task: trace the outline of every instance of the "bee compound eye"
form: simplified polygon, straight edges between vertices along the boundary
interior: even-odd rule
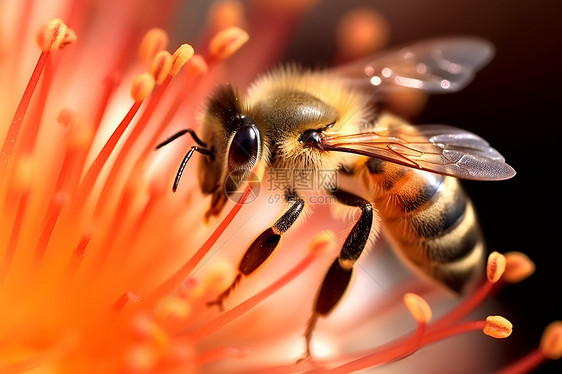
[[[320,144],[322,141],[321,133],[319,131],[315,130],[307,130],[299,137],[299,141],[304,144],[305,147],[313,147],[321,149]]]
[[[257,160],[260,144],[259,134],[257,128],[253,125],[244,125],[236,132],[230,146],[228,157],[228,161],[231,169],[234,169],[245,166],[251,166]]]

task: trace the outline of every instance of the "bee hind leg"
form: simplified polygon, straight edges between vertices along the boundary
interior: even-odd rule
[[[290,229],[304,209],[305,203],[303,199],[295,193],[291,192],[286,192],[286,199],[288,204],[288,208],[278,219],[273,225],[258,236],[245,253],[238,267],[238,273],[231,285],[219,295],[217,299],[206,304],[210,306],[216,305],[222,312],[223,308],[223,302],[240,282],[242,278],[251,274],[261,266],[269,257],[278,246],[280,244],[283,233]]]
[[[359,258],[365,247],[369,238],[374,218],[374,206],[368,201],[360,197],[341,190],[337,190],[332,192],[339,202],[345,205],[359,207],[361,210],[361,215],[353,227],[346,240],[340,252],[339,257],[336,258],[326,274],[316,298],[312,315],[308,323],[304,336],[305,337],[306,349],[304,357],[300,361],[311,357],[310,345],[314,329],[320,316],[325,316],[332,311],[343,295],[350,282],[354,265]]]

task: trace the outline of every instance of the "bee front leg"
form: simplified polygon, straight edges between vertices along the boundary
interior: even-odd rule
[[[285,195],[288,204],[288,208],[274,224],[260,235],[250,246],[244,255],[238,266],[238,273],[230,286],[218,296],[216,300],[207,303],[208,306],[217,305],[219,310],[223,311],[223,302],[228,297],[244,276],[248,276],[260,267],[280,244],[282,236],[295,222],[303,211],[305,204],[304,200],[294,192],[287,191]]]
[[[317,295],[313,312],[305,332],[306,349],[304,359],[311,357],[310,346],[311,338],[319,316],[325,316],[331,312],[343,295],[350,281],[352,274],[354,265],[363,251],[368,241],[372,226],[375,213],[373,204],[363,198],[341,190],[337,190],[331,193],[338,199],[338,202],[350,206],[359,207],[361,210],[361,216],[355,224],[347,238],[341,250],[338,258],[333,262],[324,279],[321,287]]]

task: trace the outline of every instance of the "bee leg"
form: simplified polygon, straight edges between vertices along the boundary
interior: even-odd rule
[[[217,305],[219,310],[223,311],[223,301],[227,298],[243,277],[251,274],[262,265],[278,246],[281,241],[282,234],[289,230],[304,209],[305,203],[303,199],[293,192],[286,192],[286,199],[289,207],[273,225],[262,233],[250,246],[244,255],[238,266],[238,273],[231,285],[219,295],[217,299],[206,304],[210,306]]]
[[[319,316],[325,316],[331,312],[343,295],[351,279],[354,264],[358,260],[366,245],[370,234],[374,216],[374,206],[368,201],[362,198],[347,192],[341,190],[337,190],[332,192],[339,202],[346,205],[358,207],[361,209],[361,216],[353,227],[342,248],[339,255],[335,260],[328,271],[318,292],[312,316],[309,321],[304,335],[306,344],[306,349],[304,359],[311,357],[310,346],[311,338]]]

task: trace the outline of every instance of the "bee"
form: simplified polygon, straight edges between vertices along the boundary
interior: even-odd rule
[[[412,89],[432,93],[447,93],[459,91],[471,81],[476,71],[489,61],[493,54],[493,47],[484,40],[467,37],[455,37],[424,41],[330,70],[310,71],[291,66],[275,70],[257,79],[244,96],[229,84],[221,86],[210,98],[201,123],[201,139],[191,130],[184,130],[162,143],[159,147],[185,133],[190,133],[196,142],[183,159],[173,185],[175,191],[187,162],[195,152],[201,153],[198,175],[201,192],[212,196],[208,216],[219,214],[227,201],[228,191],[236,191],[260,162],[272,169],[309,170],[331,170],[356,180],[355,186],[363,186],[366,194],[354,189],[331,188],[327,192],[335,197],[338,203],[360,209],[361,213],[328,271],[318,291],[310,321],[306,329],[306,355],[310,356],[309,346],[317,319],[330,313],[342,297],[351,279],[355,264],[361,256],[371,237],[376,237],[381,228],[400,257],[419,272],[456,292],[461,292],[482,267],[486,249],[473,204],[460,186],[459,179],[482,180],[503,180],[515,176],[515,170],[483,139],[473,133],[446,125],[412,125],[395,116],[377,111],[374,104],[390,91]],[[290,183],[284,192],[287,208],[273,224],[257,237],[244,254],[238,266],[238,273],[230,286],[209,304],[222,308],[223,303],[242,278],[255,272],[279,246],[283,235],[300,219],[306,204],[298,185]]]

